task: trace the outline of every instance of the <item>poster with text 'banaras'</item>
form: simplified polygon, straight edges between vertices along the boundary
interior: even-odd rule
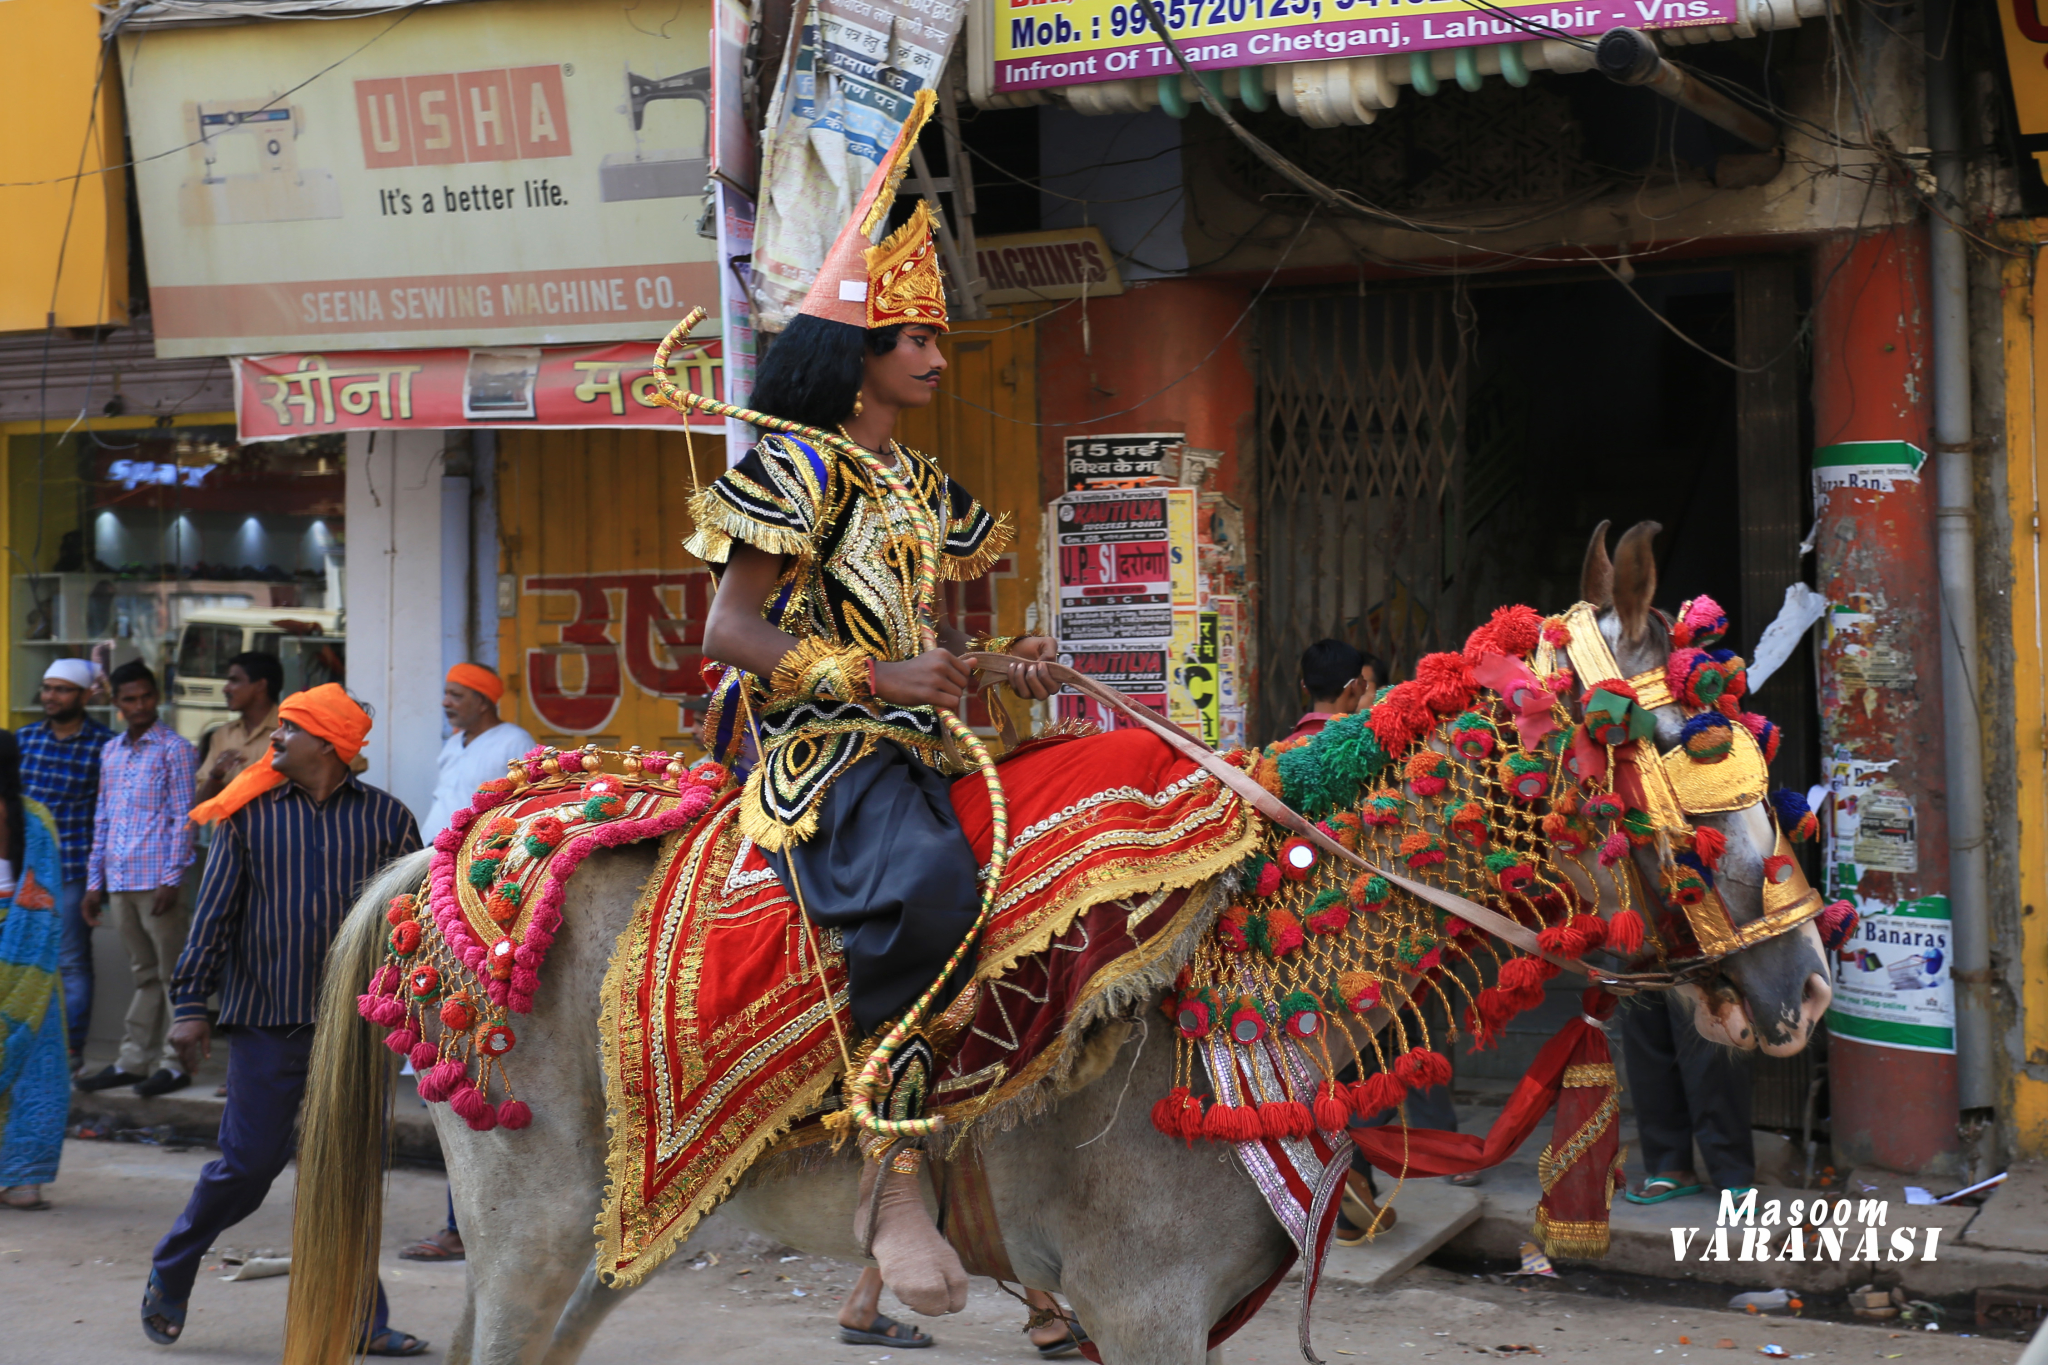
[[[713,243],[693,229],[703,210],[713,123],[708,0],[686,0],[660,25],[635,24],[633,11],[556,0],[429,7],[343,20],[123,30],[121,64],[160,356],[642,340],[663,335],[692,305],[720,309]]]

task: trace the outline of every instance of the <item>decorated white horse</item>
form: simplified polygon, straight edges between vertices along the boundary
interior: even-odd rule
[[[1586,975],[1592,1014],[1641,989],[1679,989],[1705,1038],[1785,1056],[1801,1050],[1830,999],[1824,939],[1846,936],[1845,909],[1822,909],[1788,852],[1811,818],[1762,786],[1774,731],[1741,708],[1741,661],[1712,646],[1726,620],[1700,599],[1672,619],[1653,611],[1652,523],[1627,533],[1610,565],[1603,526],[1588,554],[1580,606],[1556,618],[1505,608],[1457,654],[1432,655],[1366,713],[1288,750],[1203,757],[1163,728],[1028,743],[1002,766],[1016,838],[972,985],[925,1028],[890,1078],[947,1123],[928,1148],[926,1197],[969,1270],[1064,1294],[1105,1362],[1192,1365],[1252,1314],[1299,1256],[1312,1289],[1354,1137],[1383,1170],[1431,1175],[1500,1161],[1557,1099],[1560,1146],[1584,1125],[1538,1215],[1541,1234],[1566,1254],[1597,1254],[1619,1175],[1604,1038],[1583,1018],[1548,1046],[1486,1137],[1345,1129],[1440,1077],[1413,1007],[1434,994],[1481,1044],[1564,970]],[[438,849],[395,864],[366,890],[332,950],[305,1117],[286,1361],[340,1361],[372,1282],[387,1107],[400,1051],[423,1072],[468,1250],[468,1302],[448,1360],[567,1365],[606,1316],[714,1207],[801,1251],[857,1261],[868,1253],[854,1219],[860,1156],[834,1141],[847,1076],[866,1056],[843,1019],[843,968],[733,829],[721,771],[636,752],[616,764],[550,751],[487,791]],[[987,856],[987,796],[956,783],[963,826]]]

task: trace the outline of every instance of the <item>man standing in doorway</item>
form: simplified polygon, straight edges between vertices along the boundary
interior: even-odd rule
[[[60,956],[72,1072],[80,1070],[91,1016],[94,987],[92,929],[81,916],[101,773],[101,751],[114,732],[89,716],[85,708],[95,679],[91,663],[84,659],[57,659],[46,668],[38,698],[45,718],[18,731],[23,794],[50,809],[58,830],[62,880],[57,896],[62,928]]]
[[[1301,656],[1298,687],[1302,699],[1309,708],[1283,742],[1302,740],[1315,735],[1335,716],[1349,714],[1371,704],[1378,689],[1389,681],[1387,666],[1376,656],[1367,654],[1340,640],[1329,638],[1312,643]]]
[[[190,1084],[190,1073],[166,1040],[170,1019],[168,979],[183,947],[190,913],[180,902],[180,881],[193,856],[184,818],[192,805],[197,749],[158,719],[160,693],[154,673],[141,661],[130,661],[110,674],[115,706],[127,729],[103,745],[94,835],[81,911],[85,923],[97,928],[103,906],[109,906],[131,964],[134,992],[127,1015],[124,1040],[116,1063],[75,1083],[84,1092],[130,1084],[144,1097],[167,1094]]]
[[[283,666],[276,655],[251,650],[236,656],[226,665],[224,691],[228,705],[237,717],[207,733],[194,798],[202,803],[219,794],[237,773],[253,762],[267,761],[284,685]]]
[[[219,1235],[257,1210],[293,1153],[293,1125],[305,1090],[324,960],[359,888],[385,864],[421,847],[415,820],[398,799],[357,779],[349,769],[371,727],[371,717],[336,683],[293,694],[281,704],[269,762],[249,765],[216,797],[190,812],[198,824],[217,822],[188,943],[170,989],[177,1018],[170,1040],[189,1069],[211,1052],[206,1001],[220,992],[219,1027],[233,1034],[218,1157],[204,1168],[186,1207],[157,1247],[141,1310],[143,1330],[152,1341],[167,1345],[180,1338],[199,1265]],[[380,1356],[418,1356],[428,1344],[388,1325],[382,1285],[358,1349]]]
[[[442,709],[452,731],[439,754],[439,776],[433,802],[421,832],[429,843],[472,799],[483,782],[506,776],[507,765],[533,748],[537,743],[525,729],[500,719],[496,707],[505,690],[502,680],[491,670],[466,662],[453,665],[445,679]]]

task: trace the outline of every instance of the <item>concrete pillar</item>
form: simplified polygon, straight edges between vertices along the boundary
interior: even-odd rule
[[[346,525],[349,545],[348,616],[348,689],[374,711],[374,722],[365,752],[370,764],[364,779],[393,793],[422,818],[431,805],[443,728],[439,697],[445,670],[444,602],[452,590],[459,605],[468,592],[467,544],[456,556],[443,555],[448,519],[444,513],[443,432],[379,432],[348,436]]]
[[[1819,247],[1815,264],[1814,405],[1818,569],[1831,610],[1820,667],[1822,754],[1835,800],[1827,894],[1855,902],[1866,923],[1849,952],[1867,946],[1875,957],[1837,960],[1837,986],[1890,982],[1890,971],[1867,962],[1891,963],[1908,951],[1869,936],[1871,915],[1905,910],[1931,914],[1945,906],[1949,875],[1934,482],[1925,454],[1931,447],[1929,288],[1925,227],[1906,224],[1868,235],[1839,237]],[[1928,1049],[1934,1035],[1908,1019],[1876,1020],[1830,1012],[1829,1067],[1834,1150],[1837,1167],[1874,1164],[1900,1171],[1937,1173],[1959,1162],[1957,1073],[1954,1053]],[[1860,830],[1846,834],[1852,799]]]

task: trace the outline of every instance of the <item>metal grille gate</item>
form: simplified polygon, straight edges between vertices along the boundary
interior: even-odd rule
[[[1302,649],[1317,639],[1336,636],[1380,656],[1400,675],[1423,653],[1441,647],[1460,623],[1446,619],[1458,543],[1459,470],[1463,464],[1466,346],[1451,288],[1278,298],[1262,305],[1259,330],[1258,653],[1260,680],[1251,738],[1269,741],[1286,732],[1298,711],[1298,665]]]

